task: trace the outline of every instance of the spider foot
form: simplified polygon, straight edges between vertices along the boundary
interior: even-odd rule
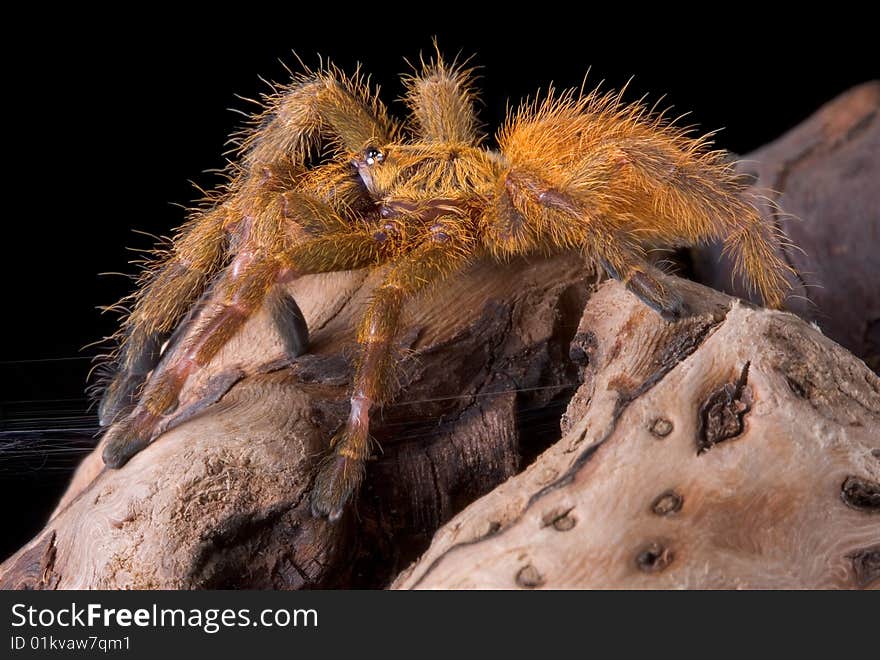
[[[100,401],[98,408],[99,426],[109,426],[132,410],[137,400],[137,394],[144,380],[144,376],[127,372],[119,372],[107,387]]]
[[[681,318],[686,315],[686,311],[684,301],[676,291],[666,286],[653,276],[643,271],[635,271],[626,282],[626,287],[644,303],[656,311],[667,321],[673,321]]]
[[[110,428],[105,437],[105,444],[102,456],[105,465],[114,469],[122,467],[135,455],[147,447],[155,435],[154,430],[162,418],[144,410],[133,414],[118,424]]]
[[[114,373],[101,398],[98,409],[99,426],[109,426],[126,415],[135,407],[141,387],[158,362],[160,357],[162,337],[158,334],[134,333],[130,338],[117,365],[119,369]]]
[[[335,451],[321,462],[311,495],[311,509],[313,517],[325,517],[331,522],[339,521],[347,504],[356,493],[363,479],[364,473],[364,458],[360,456],[360,452],[352,451],[353,444],[345,430],[340,439],[334,442]]]

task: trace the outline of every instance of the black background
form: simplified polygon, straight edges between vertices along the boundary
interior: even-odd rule
[[[317,52],[329,56],[348,71],[360,60],[392,100],[401,92],[396,76],[437,36],[444,53],[475,54],[483,79],[482,119],[494,129],[504,115],[506,104],[549,84],[574,87],[592,65],[591,81],[618,88],[634,75],[628,98],[660,98],[706,130],[724,128],[715,141],[723,147],[743,154],[779,135],[848,87],[879,75],[870,21],[856,16],[824,16],[814,24],[788,18],[771,22],[753,6],[737,6],[735,16],[643,14],[632,5],[612,16],[581,4],[575,17],[559,3],[538,3],[512,15],[509,8],[483,12],[430,5],[409,6],[403,13],[386,4],[355,14],[337,5],[311,5],[315,18],[255,3],[220,17],[207,12],[197,21],[127,9],[125,19],[82,11],[62,15],[53,10],[6,24],[22,43],[4,57],[4,142],[5,160],[2,276],[3,340],[0,344],[0,519],[0,559],[17,548],[40,527],[68,479],[70,470],[92,443],[96,424],[83,393],[91,349],[80,348],[113,331],[115,319],[96,310],[126,294],[131,282],[120,276],[98,277],[98,272],[134,272],[127,247],[149,248],[152,241],[132,229],[166,235],[184,216],[176,205],[196,197],[188,180],[211,186],[213,177],[202,172],[223,165],[224,139],[242,120],[227,108],[248,109],[234,94],[252,97],[267,89],[257,76],[284,81],[287,75],[278,60],[296,66],[292,48],[312,65]]]

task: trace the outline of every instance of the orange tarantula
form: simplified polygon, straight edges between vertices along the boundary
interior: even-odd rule
[[[307,330],[298,307],[278,286],[307,273],[385,267],[384,281],[375,291],[357,333],[360,352],[351,392],[350,414],[318,472],[310,500],[313,514],[336,520],[360,484],[369,450],[370,409],[384,401],[393,365],[391,355],[402,306],[410,298],[456,274],[476,259],[575,250],[668,319],[684,314],[681,299],[649,263],[645,252],[657,246],[684,246],[722,238],[741,270],[769,306],[780,307],[787,287],[786,264],[775,253],[780,237],[742,193],[733,168],[721,154],[640,104],[623,104],[618,93],[551,92],[515,110],[499,131],[496,149],[485,147],[474,109],[475,92],[471,70],[438,57],[406,79],[409,120],[401,124],[390,117],[377,95],[360,76],[348,77],[332,66],[303,74],[266,99],[267,105],[237,142],[238,162],[232,166],[228,183],[180,229],[164,259],[145,274],[123,327],[112,380],[99,407],[102,425],[116,421],[105,444],[104,462],[118,468],[155,438],[190,373],[205,365],[259,307],[267,303],[293,357],[307,350]],[[160,346],[177,326],[179,337],[158,368]],[[209,294],[211,304],[192,311]]]

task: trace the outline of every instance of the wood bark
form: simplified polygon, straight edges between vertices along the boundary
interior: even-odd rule
[[[185,387],[179,423],[119,471],[104,470],[99,448],[84,461],[44,530],[0,567],[0,587],[11,588],[282,588],[386,586],[427,549],[427,553],[394,581],[397,587],[672,587],[876,587],[880,562],[878,385],[876,376],[858,359],[791,314],[762,311],[701,286],[680,282],[695,315],[668,325],[615,283],[595,292],[593,277],[575,255],[477,266],[407,307],[396,402],[375,415],[376,453],[357,504],[335,525],[311,517],[306,503],[315,465],[347,412],[354,328],[379,274],[345,273],[307,278],[290,286],[313,332],[309,353],[289,363],[264,311]],[[755,179],[783,191],[777,202],[801,223],[784,226],[807,255],[786,252],[801,272],[823,278],[824,289],[802,288],[811,303],[793,308],[877,368],[880,269],[874,252],[878,229],[877,181],[880,87],[875,82],[842,96],[789,135],[762,150]],[[719,287],[731,285],[726,265],[711,248],[690,255],[691,275]]]

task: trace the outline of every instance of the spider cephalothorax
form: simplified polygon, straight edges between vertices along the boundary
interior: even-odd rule
[[[175,409],[182,386],[193,370],[203,367],[256,310],[268,303],[292,356],[306,350],[307,330],[296,305],[278,285],[307,273],[385,267],[384,281],[375,291],[357,335],[361,350],[352,390],[350,414],[318,474],[312,497],[313,513],[336,519],[359,485],[369,449],[368,430],[370,408],[387,398],[386,385],[392,370],[391,352],[403,302],[481,258],[504,259],[517,255],[577,250],[593,265],[625,283],[632,292],[668,319],[684,313],[680,299],[649,263],[645,252],[651,248],[689,245],[722,238],[741,271],[771,307],[782,305],[788,267],[777,255],[779,237],[746,197],[729,161],[639,104],[623,105],[618,94],[551,93],[524,105],[509,117],[497,137],[497,150],[485,148],[473,108],[474,93],[470,71],[436,58],[407,80],[410,121],[401,125],[390,119],[375,93],[357,76],[349,78],[333,67],[305,74],[266,99],[266,108],[239,140],[238,162],[231,167],[229,180],[179,231],[170,250],[145,274],[121,333],[115,374],[100,407],[102,425],[119,420],[109,432],[103,457],[110,467],[120,466],[161,432],[163,418]],[[177,327],[174,351],[167,351],[158,369],[159,346]]]

